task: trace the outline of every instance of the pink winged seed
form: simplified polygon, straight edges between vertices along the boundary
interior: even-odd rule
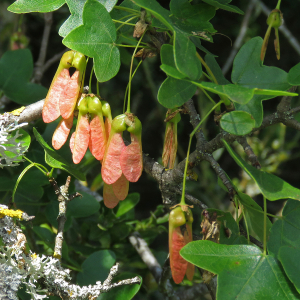
[[[51,85],[45,100],[42,112],[43,121],[46,123],[49,123],[55,120],[60,116],[59,101],[65,87],[70,79],[69,70],[70,69],[63,69],[52,84]]]
[[[103,181],[108,184],[112,184],[116,182],[121,176],[122,175],[122,171],[120,163],[120,157],[121,153],[125,146],[122,136],[120,133],[115,133],[112,137],[110,141],[105,154],[101,171]]]
[[[60,112],[62,116],[64,119],[68,119],[73,112],[75,108],[79,94],[80,90],[79,77],[80,74],[78,70],[74,72],[74,73],[63,91],[59,100],[59,106]]]
[[[120,157],[120,162],[123,173],[127,179],[131,182],[137,182],[140,177],[142,173],[143,166],[142,157],[142,150],[141,145],[137,136],[133,134],[131,134],[131,144],[123,149],[123,150]]]
[[[113,208],[119,203],[119,199],[115,196],[112,185],[107,185],[109,184],[104,183],[103,192],[103,198],[105,206],[112,209]]]
[[[116,198],[120,200],[124,200],[127,197],[129,188],[129,182],[123,174],[121,176],[116,182],[112,184],[114,195],[115,193]]]
[[[76,129],[74,141],[73,154],[73,161],[76,165],[77,164],[81,161],[85,154],[88,147],[89,141],[90,129],[89,125],[88,116],[87,115],[83,115],[80,119]],[[70,142],[70,148],[71,146],[71,140]]]
[[[104,124],[103,119],[101,121],[98,116],[94,116],[94,117],[90,123],[90,133],[89,148],[94,157],[98,160],[102,160],[103,158],[106,146],[106,136]]]
[[[61,119],[61,120],[58,125],[54,132],[52,139],[52,146],[57,150],[61,148],[65,143],[67,139],[71,129],[73,125],[73,114],[67,119]]]

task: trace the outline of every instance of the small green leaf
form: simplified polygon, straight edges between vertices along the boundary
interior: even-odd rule
[[[285,91],[291,87],[288,81],[288,74],[284,71],[276,67],[271,67],[262,65],[260,54],[263,41],[261,37],[256,37],[247,42],[239,51],[234,60],[232,74],[232,82],[239,85],[244,86],[242,87],[270,90]],[[256,122],[255,127],[260,127],[263,118],[262,101],[273,98],[277,95],[254,95],[253,99],[246,104],[235,104],[236,110],[242,110],[251,114],[254,118]]]
[[[217,57],[217,56],[213,54],[204,47],[202,46],[200,38],[199,38],[195,36],[191,36],[189,37],[192,42],[194,43],[197,48],[206,53],[213,56],[213,57]]]
[[[215,8],[209,5],[202,3],[193,5],[187,0],[172,0],[170,3],[170,9],[173,15],[171,19],[174,25],[175,26],[189,35],[194,34],[204,34],[209,35],[208,32],[211,33],[217,32],[209,21],[214,17],[216,12]]]
[[[120,54],[118,49],[115,45],[116,38],[117,38],[115,26],[109,14],[103,5],[96,0],[87,0],[84,6],[83,15],[83,24],[71,31],[63,40],[64,45],[72,49],[94,58],[94,68],[96,76],[99,82],[104,82],[109,80],[115,76],[119,70],[120,66]]]
[[[71,13],[69,17],[63,24],[60,28],[59,31],[59,35],[63,37],[64,37],[71,31],[77,27],[83,24],[82,20],[82,16],[84,5],[85,4],[87,0],[82,1],[74,0],[66,0],[66,2],[68,6]],[[113,8],[117,1],[118,0],[96,0],[100,3],[105,7],[108,12],[110,12]]]
[[[161,61],[162,65],[160,67],[167,75],[173,77],[177,79],[182,79],[186,77],[185,75],[178,71],[175,64],[174,57],[173,46],[168,44],[164,44],[161,48],[160,54],[161,56]]]
[[[190,81],[194,84],[216,94],[225,96],[227,97],[234,102],[242,104],[245,104],[249,102],[252,98],[254,93],[254,89],[251,89],[247,88],[237,85],[233,84],[223,85],[218,85],[214,83],[210,82],[203,82],[199,83],[194,81]]]
[[[263,231],[264,229],[264,216],[262,208],[249,196],[248,195],[241,192],[238,192],[239,199],[244,208],[244,211],[248,227],[251,235],[253,231],[257,236],[262,243],[264,239]],[[267,240],[269,235],[272,224],[268,217],[267,220],[266,228],[267,232]]]
[[[296,85],[300,85],[300,63],[298,63],[298,64],[291,68],[288,74],[288,80],[289,84],[294,85],[292,86]]]
[[[8,7],[8,11],[10,11],[14,13],[21,13],[38,12],[42,13],[49,12],[56,10],[62,6],[65,2],[65,0],[17,0],[12,4]]]
[[[232,157],[239,166],[255,181],[259,188],[261,192],[268,200],[272,201],[289,198],[293,199],[300,200],[300,190],[292,186],[283,180],[276,176],[272,174],[259,170],[252,166],[247,163],[243,160],[234,152],[226,141],[222,140],[227,150]]]
[[[132,0],[135,4],[147,10],[148,11],[156,18],[165,25],[168,29],[173,31],[174,27],[173,28],[173,24],[169,16],[170,15],[170,11],[167,10],[162,7],[157,1],[153,0]]]
[[[68,205],[67,211],[67,215],[69,215],[75,218],[78,218],[87,217],[99,211],[100,207],[100,205],[98,201],[92,196],[84,192],[79,192],[81,193],[83,197],[77,197],[71,201]]]
[[[252,116],[248,113],[243,111],[234,111],[224,114],[220,120],[220,124],[221,128],[228,132],[232,134],[239,135],[244,135],[250,132],[255,126],[255,121]]]
[[[101,293],[97,300],[130,300],[136,295],[140,288],[142,283],[142,279],[139,275],[141,282],[140,284],[127,285],[114,288],[109,291],[109,292],[105,293]],[[136,275],[131,273],[125,272],[123,272],[123,273],[116,276],[113,280],[113,282],[117,282],[126,279],[134,278]]]
[[[120,201],[118,208],[117,207],[116,217],[119,217],[123,215],[132,209],[137,205],[140,200],[140,194],[138,193],[132,193],[128,195],[124,201]]]
[[[109,273],[110,268],[115,264],[116,257],[113,251],[107,250],[100,250],[92,254],[83,262],[82,267],[82,272],[78,273],[77,280],[78,284],[82,286],[93,285],[98,281],[104,281],[107,277]]]
[[[231,0],[202,0],[205,2],[217,8],[218,8],[232,12],[240,14],[244,14],[244,12],[237,7],[233,5],[231,5],[227,4],[231,2]]]
[[[8,98],[19,104],[23,105],[30,104],[42,99],[46,96],[47,92],[46,88],[40,85],[32,83],[30,81],[33,71],[33,61],[32,56],[30,50],[26,49],[20,49],[13,51],[8,51],[4,53],[0,60],[0,88]]]
[[[85,179],[85,175],[76,168],[75,168],[71,166],[53,149],[46,143],[42,137],[34,127],[33,131],[36,138],[40,145],[44,148],[45,152],[45,160],[48,165],[53,168],[56,168],[61,169],[69,173],[73,176],[82,181],[86,180]]]
[[[278,261],[272,256],[263,255],[258,247],[246,245],[224,245],[204,240],[188,243],[180,252],[183,258],[199,267],[207,270],[218,275],[217,282],[217,299],[228,300],[236,299],[237,300],[253,299],[276,300],[285,300],[300,299],[298,294],[285,275]]]
[[[175,64],[179,72],[188,77],[192,80],[196,80],[200,79],[202,72],[202,67],[200,61],[196,56],[196,46],[192,43],[187,35],[178,30],[174,31],[174,32],[174,56]]]
[[[158,92],[158,100],[160,104],[167,108],[173,108],[178,107],[182,105],[187,101],[195,94],[197,87],[193,84],[187,81],[176,79],[172,77],[167,77],[167,78],[162,84]]]

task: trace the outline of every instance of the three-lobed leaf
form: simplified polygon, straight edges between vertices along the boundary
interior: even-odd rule
[[[246,245],[224,245],[204,240],[188,243],[179,253],[188,261],[199,267],[209,271],[218,275],[217,299],[227,300],[238,299],[236,300],[255,299],[278,300],[287,299],[285,300],[299,299],[299,296],[285,275],[278,261],[272,256],[263,255],[260,249],[257,247]]]
[[[202,0],[206,3],[221,9],[236,13],[243,14],[245,13],[237,7],[233,5],[227,4],[231,2],[231,0]]]
[[[120,66],[120,55],[119,50],[115,45],[116,38],[117,38],[115,26],[109,14],[104,6],[96,0],[87,0],[84,6],[83,13],[83,24],[71,31],[63,40],[64,45],[72,49],[80,52],[94,59],[94,71],[99,82],[104,82],[109,80],[115,76],[119,70]]]
[[[56,10],[62,6],[65,2],[65,0],[17,0],[12,4],[8,7],[8,11],[10,11],[16,13],[21,13],[38,12],[43,13],[50,12]]]

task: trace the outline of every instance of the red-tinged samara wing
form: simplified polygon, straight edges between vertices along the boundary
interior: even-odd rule
[[[75,140],[75,132],[73,132],[73,134],[71,136],[69,144],[71,152],[72,154],[73,152]]]
[[[74,110],[80,93],[80,83],[79,81],[80,77],[80,73],[77,69],[69,80],[63,91],[59,100],[59,106],[60,112],[62,116],[64,119],[68,119],[70,117]]]
[[[73,114],[72,114],[69,119],[61,119],[55,131],[54,132],[52,139],[52,146],[57,150],[61,148],[65,143],[67,139],[71,129],[73,125]]]
[[[103,192],[103,198],[105,206],[112,209],[113,208],[119,203],[119,199],[115,196],[112,185],[107,185],[109,184],[104,183]]]
[[[106,146],[106,136],[104,123],[102,117],[102,121],[99,117],[99,116],[95,115],[90,123],[90,133],[89,148],[94,157],[98,160],[102,160],[105,152]]]
[[[57,119],[60,115],[59,101],[65,88],[65,87],[70,79],[69,70],[70,69],[63,69],[60,73],[53,81],[51,85],[45,100],[42,112],[43,121],[46,123],[49,123]]]
[[[125,146],[121,133],[116,133],[109,139],[107,148],[103,162],[102,168],[101,170],[103,181],[108,184],[112,184],[116,182],[121,176],[122,175],[122,171],[120,163],[120,157],[121,153]]]
[[[184,235],[185,245],[192,241],[193,241],[192,230],[192,224],[190,223],[186,223],[186,229],[184,233]],[[194,274],[195,266],[192,264],[188,262],[186,273],[187,279],[191,281],[192,281]]]
[[[114,193],[118,200],[123,200],[127,197],[129,188],[129,182],[123,174],[122,175],[116,182],[112,184],[113,190]]]
[[[73,161],[76,165],[77,164],[81,161],[85,154],[88,147],[89,142],[90,130],[89,124],[88,115],[82,115],[78,122],[79,122],[77,126],[74,139],[73,156]],[[71,141],[70,144],[71,146]]]
[[[182,235],[180,227],[175,227],[169,237],[169,243],[170,261],[170,265],[174,282],[177,284],[181,283],[186,273],[188,262],[183,258],[181,256],[179,252],[185,245],[185,243],[184,236]]]
[[[137,182],[140,177],[142,173],[143,168],[142,153],[141,141],[140,140],[136,135],[131,133],[131,144],[123,149],[120,158],[120,162],[123,174],[124,174],[127,179],[131,182]]]

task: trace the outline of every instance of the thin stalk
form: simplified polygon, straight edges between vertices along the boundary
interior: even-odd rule
[[[99,82],[97,79],[96,89],[97,87],[97,95],[101,98],[99,90]]]
[[[281,0],[278,0],[278,2],[276,8],[276,9],[280,10]]]
[[[188,148],[186,160],[184,172],[183,184],[181,200],[180,205],[185,205],[185,196],[186,180],[187,172],[189,157],[191,142],[194,135],[202,124],[215,109],[217,107],[223,103],[223,101],[221,101],[215,105],[214,106],[199,123],[190,135],[189,143]]]
[[[124,22],[123,23],[123,24],[119,26],[116,30],[117,31],[121,28],[126,24],[126,25],[130,25],[132,24],[128,24],[126,23],[136,18],[136,16],[135,16],[129,19]]]
[[[128,15],[127,15],[119,19],[120,20],[126,19],[126,18],[134,16],[137,17],[136,14],[130,14]]]
[[[125,113],[126,99],[128,91],[129,84],[128,83],[125,91],[124,100],[123,109],[123,113]],[[143,61],[144,60],[140,60],[140,61],[135,69],[133,74],[132,75],[131,79],[133,78],[138,68]]]
[[[198,58],[209,74],[212,80],[215,84],[218,84],[218,82],[216,78],[211,70],[204,60],[198,52],[196,52],[196,54]],[[220,96],[221,100],[223,100],[224,104],[227,106],[228,106],[232,103],[231,102],[228,98],[224,96]]]
[[[90,74],[89,83],[89,93],[91,94],[92,93],[91,86],[92,78],[94,69],[94,65],[93,64],[92,69]]]
[[[266,255],[267,253],[266,249],[267,245],[267,230],[266,226],[267,220],[267,201],[265,195],[264,198],[264,233],[263,250],[263,254]]]
[[[116,23],[120,23],[125,25],[126,23],[126,25],[135,26],[136,24],[125,22],[118,20],[112,19],[112,21]]]
[[[250,237],[248,225],[247,220],[245,216],[244,209],[243,205],[241,205],[241,208],[243,216],[245,223],[247,235],[248,244],[250,244]]]
[[[202,73],[205,77],[211,81],[213,81],[211,77],[203,71],[202,72]]]
[[[146,30],[145,30],[139,40],[137,44],[133,53],[131,61],[129,77],[129,81],[128,86],[129,84],[128,91],[128,97],[127,108],[127,112],[130,113],[130,103],[131,89],[131,85],[132,73],[133,63],[137,49],[138,49],[140,43],[144,36],[146,32]]]
[[[134,45],[128,45],[118,44],[114,44],[114,46],[131,48],[146,48],[143,46],[138,46],[138,47]]]
[[[125,7],[120,6],[116,6],[113,8],[129,12],[134,13],[138,16],[140,16],[140,11]]]
[[[239,203],[237,199],[236,200],[236,196],[234,199],[235,207],[235,214],[236,216],[235,217],[237,225],[238,227],[239,225],[239,218],[238,213]]]
[[[202,91],[206,96],[213,104],[214,106],[216,103],[209,95],[205,90],[206,89],[204,89],[200,87],[200,88]]]
[[[47,176],[48,171],[49,172],[47,168],[44,166],[40,164],[32,162],[32,161],[25,156],[22,157],[32,164],[37,168],[45,175]],[[41,169],[43,168],[46,172],[46,173]]]

